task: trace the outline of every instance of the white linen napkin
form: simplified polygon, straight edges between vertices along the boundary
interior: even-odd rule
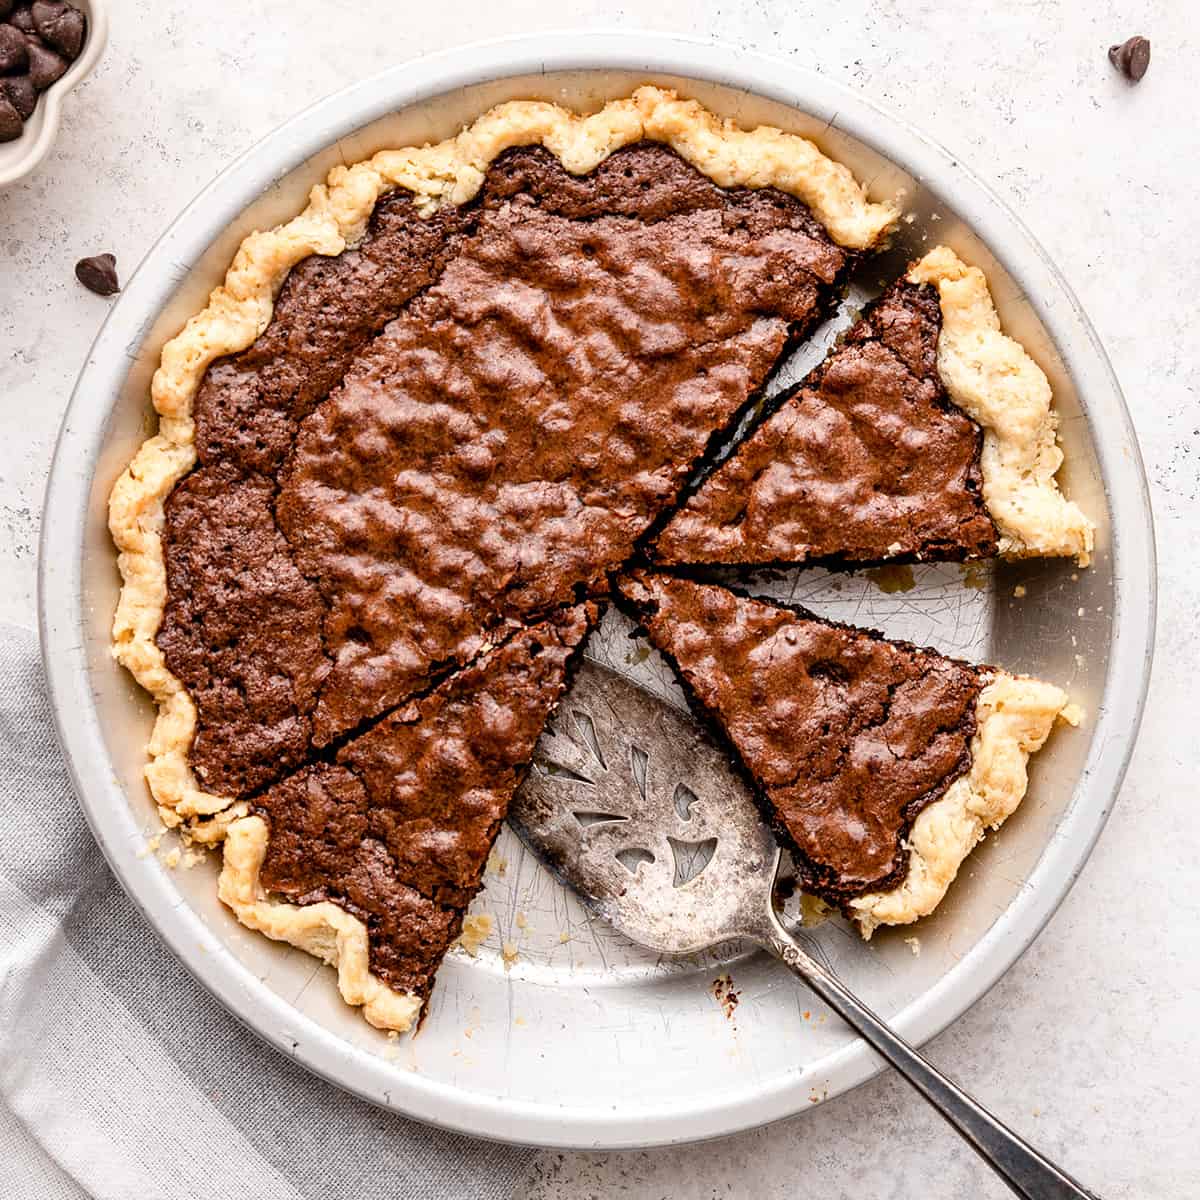
[[[182,968],[117,884],[90,834],[76,800],[55,738],[35,638],[26,631],[0,624],[0,794],[4,796],[0,842],[0,1196],[17,1200],[206,1200],[239,1196],[252,1200],[494,1200],[512,1195],[534,1152],[475,1141],[397,1117],[330,1086],[252,1035]]]

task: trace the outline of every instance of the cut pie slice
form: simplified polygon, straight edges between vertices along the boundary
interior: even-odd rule
[[[634,572],[621,584],[621,593],[652,641],[675,666],[695,706],[731,744],[777,831],[795,853],[803,887],[846,909],[867,937],[877,925],[908,923],[934,911],[973,845],[1014,811],[1025,793],[1027,756],[1043,745],[1057,716],[1071,717],[1065,693],[1050,684],[952,660],[934,652],[819,619],[810,613],[753,599],[725,588],[660,574]]]
[[[252,799],[250,814],[231,822],[225,840],[219,895],[243,924],[308,951],[338,968],[340,989],[347,1002],[362,1006],[367,1020],[381,1028],[405,1030],[418,1018],[443,956],[462,928],[465,910],[480,886],[488,855],[544,725],[566,688],[573,663],[596,616],[596,606],[584,603],[520,632],[423,698],[396,710],[340,747],[330,761],[312,762]]]
[[[1010,557],[1072,555],[1085,564],[1092,547],[1093,527],[1078,506],[1064,498],[1054,478],[1063,458],[1056,440],[1057,421],[1046,376],[1020,345],[1002,333],[983,273],[939,246],[890,287],[816,369],[773,407],[771,413],[701,485],[657,537],[650,554],[658,564],[786,565],[809,561],[958,560],[1002,554]]]

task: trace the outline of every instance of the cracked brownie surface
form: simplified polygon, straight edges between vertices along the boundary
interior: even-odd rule
[[[982,499],[981,428],[948,400],[937,371],[941,311],[934,287],[902,281],[891,286],[825,359],[695,492],[662,531],[650,553],[660,563],[791,564],[817,559],[867,562],[896,557],[947,560],[993,556],[997,550],[996,529]]]
[[[258,471],[241,472],[232,464],[218,463],[195,471],[176,487],[167,504],[166,564],[169,583],[167,605],[157,640],[173,670],[186,682],[203,719],[189,753],[194,771],[205,786],[229,795],[244,796],[304,761],[310,749],[311,711],[328,668],[321,635],[326,610],[317,588],[300,573],[274,517],[275,482]]]
[[[884,888],[901,876],[905,865],[903,837],[916,816],[970,766],[977,700],[985,682],[979,669],[933,652],[817,619],[806,613],[746,597],[722,587],[664,575],[634,571],[620,589],[652,641],[674,665],[695,704],[733,747],[777,829],[797,852],[803,887],[839,902],[864,890]]]
[[[380,202],[363,245],[334,259],[309,259],[291,272],[269,328],[248,351],[213,365],[196,399],[198,467],[166,504],[168,599],[158,640],[169,666],[194,696],[199,716],[190,762],[205,785],[238,797],[429,686],[514,630],[586,595],[599,595],[654,518],[671,505],[713,436],[735,420],[789,344],[820,315],[849,259],[799,201],[771,189],[724,191],[663,146],[642,144],[616,152],[587,177],[572,177],[543,149],[510,150],[493,163],[477,202],[422,218],[403,195]],[[261,614],[263,635],[231,640],[231,603]],[[295,622],[301,636],[296,660],[279,648],[277,622]]]

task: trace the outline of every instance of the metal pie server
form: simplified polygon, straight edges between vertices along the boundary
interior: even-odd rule
[[[774,885],[781,853],[744,783],[731,772],[727,755],[697,721],[610,669],[585,658],[567,696],[539,742],[531,771],[510,806],[509,823],[538,857],[595,911],[631,940],[661,955],[688,955],[734,939],[747,939],[774,954],[928,1100],[1019,1196],[1032,1200],[1097,1198],[996,1119],[888,1027],[837,978],[817,943],[784,927],[774,905]]]

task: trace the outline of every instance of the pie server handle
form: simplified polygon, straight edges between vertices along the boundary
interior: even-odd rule
[[[1097,1196],[1070,1177],[958,1087],[857,998],[826,965],[818,960],[816,948],[807,949],[781,925],[774,909],[769,910],[761,929],[746,934],[781,960],[915,1088],[942,1115],[1022,1200],[1100,1200]]]

